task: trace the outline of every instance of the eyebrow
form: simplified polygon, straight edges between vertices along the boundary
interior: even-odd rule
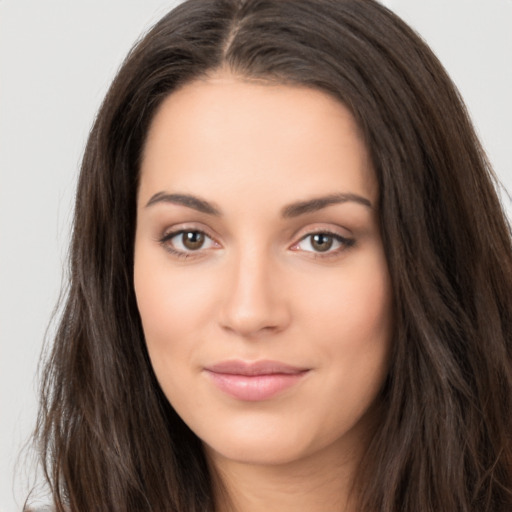
[[[286,206],[281,211],[282,218],[294,218],[308,213],[312,213],[335,204],[340,204],[348,202],[354,202],[369,208],[373,208],[372,204],[367,198],[351,193],[338,193],[319,197],[308,200],[296,202]],[[180,205],[190,208],[209,215],[221,216],[221,210],[213,204],[205,200],[189,194],[171,194],[164,192],[158,192],[152,196],[146,205],[146,208],[158,203],[168,203]]]
[[[293,218],[305,214],[315,212],[331,205],[352,202],[362,205],[368,208],[372,209],[372,203],[367,198],[351,193],[338,193],[307,200],[294,203],[284,207],[281,212],[282,217],[287,218]]]
[[[180,205],[197,210],[199,212],[211,215],[220,216],[221,214],[219,209],[209,202],[189,194],[170,194],[163,192],[159,192],[152,196],[146,205],[148,207],[158,203],[170,203]]]

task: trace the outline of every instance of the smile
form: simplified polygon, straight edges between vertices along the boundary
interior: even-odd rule
[[[298,383],[308,373],[309,369],[300,368],[273,361],[260,361],[252,363],[241,361],[227,361],[204,368],[204,370],[215,386],[225,393],[239,400],[246,401],[260,401],[267,400]]]

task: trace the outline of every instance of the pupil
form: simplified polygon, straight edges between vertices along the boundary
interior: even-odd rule
[[[312,244],[313,248],[318,251],[323,252],[327,251],[332,247],[333,241],[332,237],[330,235],[322,234],[313,234]]]
[[[199,249],[203,245],[204,241],[204,234],[199,232],[187,232],[183,234],[183,244],[187,249],[194,250]]]

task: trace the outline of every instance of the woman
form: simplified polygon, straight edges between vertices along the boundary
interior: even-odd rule
[[[457,92],[433,54],[403,22],[373,0],[188,0],[162,19],[133,49],[112,85],[89,138],[78,186],[71,257],[71,284],[59,330],[46,368],[38,432],[43,460],[57,510],[86,511],[324,510],[357,511],[509,511],[512,506],[512,254],[510,233],[494,189],[492,174]]]

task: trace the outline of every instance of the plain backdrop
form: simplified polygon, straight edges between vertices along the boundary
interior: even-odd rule
[[[0,423],[0,512],[19,511],[29,487],[30,461],[18,455],[30,433],[36,417],[37,364],[45,333],[62,284],[77,171],[87,135],[97,109],[122,59],[138,36],[178,2],[158,0],[0,0]],[[508,189],[512,191],[512,0],[389,0],[384,2],[417,30],[436,52],[465,98],[478,132],[499,177]],[[508,215],[512,210],[510,200],[504,192],[502,196]]]

